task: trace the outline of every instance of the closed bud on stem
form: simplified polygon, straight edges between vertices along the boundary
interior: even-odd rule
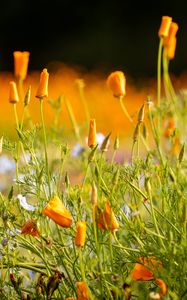
[[[27,106],[29,104],[31,95],[31,87],[30,85],[26,93],[24,100],[24,105]]]
[[[160,38],[167,37],[169,33],[170,26],[172,21],[172,18],[168,16],[163,16],[162,19],[158,34]]]
[[[77,224],[76,232],[75,241],[75,245],[78,247],[83,247],[85,243],[86,237],[86,222],[84,221],[78,221]]]
[[[118,167],[113,177],[112,182],[113,186],[117,185],[119,178],[120,171]]]
[[[114,96],[120,98],[118,97],[123,97],[126,93],[126,79],[124,73],[121,71],[115,71],[110,74],[107,79],[107,84],[109,88],[110,88],[113,93]]]
[[[184,155],[185,148],[185,144],[183,144],[180,151],[178,158],[180,164],[182,162]]]
[[[88,161],[89,163],[94,160],[95,156],[95,153],[97,149],[98,145],[96,145],[95,148],[94,147],[88,157]]]
[[[22,51],[15,51],[13,52],[14,60],[14,73],[16,78],[23,80],[26,78],[27,74],[29,59],[30,53],[26,51],[20,52]]]
[[[94,148],[95,147],[97,143],[96,138],[96,124],[95,119],[91,119],[90,121],[90,125],[88,139],[88,145],[90,148]]]
[[[40,75],[40,80],[36,95],[36,97],[40,99],[48,96],[48,85],[49,73],[48,73],[46,68],[44,69],[43,70]]]
[[[92,204],[96,204],[97,202],[97,188],[95,184],[95,182],[93,182],[91,192],[91,200]]]
[[[144,139],[147,139],[148,135],[148,133],[147,128],[145,124],[143,124],[143,135]]]
[[[174,37],[170,38],[170,39],[166,47],[165,46],[165,51],[166,57],[170,60],[174,59],[175,55],[176,48],[176,44],[177,42],[176,37]]]
[[[105,138],[100,148],[102,152],[107,152],[108,150],[109,139],[111,134],[111,131]]]
[[[9,102],[13,104],[17,104],[15,103],[19,102],[19,98],[16,84],[14,81],[10,81],[9,86],[10,84],[9,97]]]
[[[140,123],[138,123],[135,128],[133,135],[133,142],[135,143],[137,141],[139,133],[139,129]]]
[[[171,39],[175,37],[176,37],[177,32],[179,27],[177,23],[173,22],[172,21],[169,29],[169,33],[168,36],[163,39],[163,45],[166,46],[169,44],[170,40]]]
[[[139,111],[138,116],[138,122],[141,123],[143,122],[144,118],[144,109],[145,111],[144,106],[146,105],[143,104]]]
[[[117,135],[114,142],[114,150],[118,150],[119,148],[119,136]]]

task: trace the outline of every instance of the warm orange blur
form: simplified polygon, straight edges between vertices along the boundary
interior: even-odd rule
[[[56,72],[50,71],[50,65],[48,68],[50,74],[49,85],[49,96],[43,104],[46,123],[50,125],[54,117],[54,111],[47,101],[51,99],[57,99],[61,94],[65,95],[71,103],[74,113],[79,125],[85,128],[86,120],[79,93],[75,80],[78,78],[83,78],[86,85],[84,90],[90,113],[91,118],[95,118],[97,125],[97,132],[101,132],[105,134],[111,131],[114,138],[118,132],[120,136],[132,136],[133,129],[128,120],[124,117],[117,99],[114,98],[106,83],[107,75],[96,73],[84,74],[80,71],[62,65]],[[155,82],[151,80],[138,81],[138,83],[135,83],[127,76],[126,96],[124,102],[128,111],[135,121],[139,110],[148,95],[154,96],[152,100],[156,102],[155,90]],[[8,103],[9,91],[9,81],[14,79],[13,74],[7,73],[0,73],[0,98],[1,102],[0,119],[0,135],[7,133],[12,135],[15,130],[15,121],[12,106]],[[40,123],[39,103],[35,97],[40,77],[40,72],[33,72],[29,73],[24,83],[24,92],[25,94],[30,84],[31,86],[31,100],[29,104],[30,113],[34,123]],[[62,100],[62,112],[60,116],[60,123],[64,126],[65,130],[71,130],[71,124],[65,104]],[[178,87],[185,88],[187,85],[186,77],[183,76],[175,81]],[[23,103],[20,101],[17,106],[19,117],[21,117]],[[85,132],[88,132],[86,128]]]

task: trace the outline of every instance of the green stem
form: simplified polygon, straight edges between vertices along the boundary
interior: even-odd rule
[[[157,68],[157,103],[160,108],[161,96],[161,66],[162,54],[163,40],[161,37],[160,39],[158,51]],[[158,114],[158,130],[160,133],[160,117]]]
[[[81,144],[81,142],[82,144],[80,135],[79,131],[79,128],[76,121],[73,111],[73,110],[69,102],[66,98],[64,98],[65,104],[68,111],[69,116],[74,130],[74,132],[78,142]]]
[[[42,124],[43,132],[44,147],[45,153],[45,158],[46,168],[46,172],[48,179],[49,197],[50,196],[51,198],[51,192],[50,179],[49,166],[48,161],[47,148],[47,144],[46,133],[44,120],[43,111],[43,100],[44,99],[40,98],[40,111]]]

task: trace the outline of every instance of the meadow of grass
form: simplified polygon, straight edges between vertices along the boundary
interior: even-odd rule
[[[16,82],[9,82],[9,101],[4,106],[2,126],[7,126],[0,141],[0,202],[0,252],[1,256],[0,299],[60,299],[64,300],[145,299],[166,299],[170,300],[187,299],[187,201],[187,166],[185,146],[186,136],[186,128],[187,92],[174,89],[169,71],[169,65],[174,56],[178,26],[168,17],[163,17],[159,33],[160,42],[158,55],[157,84],[155,91],[151,89],[139,90],[129,86],[122,71],[115,71],[106,78],[96,75],[80,79],[78,73],[66,68],[50,76],[46,68],[41,72],[39,84],[36,80],[38,73],[27,76],[28,53],[14,53]],[[9,76],[1,75],[0,80],[2,87],[2,97],[6,98]],[[48,79],[50,95],[48,97]]]

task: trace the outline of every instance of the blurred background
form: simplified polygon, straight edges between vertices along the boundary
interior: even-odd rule
[[[179,25],[178,40],[176,58],[172,63],[171,70],[177,75],[187,69],[187,61],[186,57],[187,43],[187,0],[171,1],[150,1],[142,0],[137,2],[122,0],[111,1],[107,0],[84,1],[64,0],[55,0],[51,1],[41,0],[25,0],[7,1],[1,0],[0,5],[1,16],[0,21],[0,71],[12,70],[13,66],[12,51],[17,50],[23,51],[26,50],[31,52],[29,70],[41,70],[44,66],[48,66],[50,62],[58,61],[73,66],[78,66],[87,71],[100,70],[104,72],[108,72],[114,69],[122,69],[134,78],[142,76],[156,76],[156,65],[158,41],[157,33],[159,28],[162,15],[170,15]]]

